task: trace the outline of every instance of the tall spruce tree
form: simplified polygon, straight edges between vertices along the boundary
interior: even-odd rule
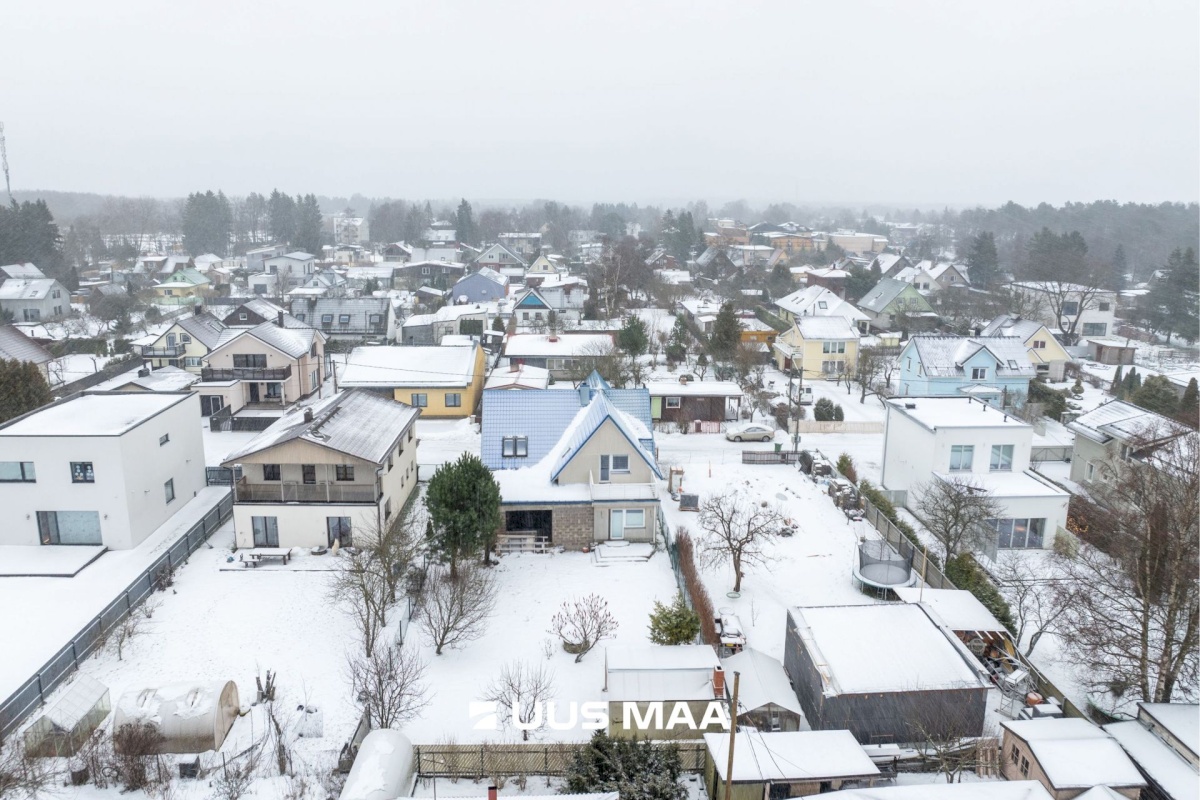
[[[736,317],[732,303],[726,302],[721,308],[714,322],[709,344],[709,350],[716,360],[728,360],[732,358],[737,349],[740,339],[740,326]]]
[[[967,263],[970,281],[975,288],[986,289],[998,280],[999,261],[994,234],[988,230],[978,234],[971,239],[967,255]]]
[[[473,246],[477,246],[479,242],[478,230],[474,219],[472,207],[464,197],[456,210],[456,236],[459,242]]]
[[[49,386],[37,365],[31,362],[24,362],[15,360],[0,360],[0,422],[4,422],[34,410],[54,401]]]
[[[296,235],[297,210],[295,201],[288,195],[274,188],[267,202],[268,225],[271,237],[277,243],[292,243]]]
[[[295,247],[305,252],[319,257],[321,253],[322,227],[322,215],[316,196],[311,193],[302,197],[298,196],[295,205],[295,233],[292,242]]]

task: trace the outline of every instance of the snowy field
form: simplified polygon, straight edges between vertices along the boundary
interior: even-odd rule
[[[5,614],[0,620],[0,642],[20,642],[20,647],[8,648],[0,662],[0,697],[6,697],[22,685],[140,574],[167,550],[181,535],[214,506],[227,490],[215,486],[204,489],[135,549],[105,552],[73,578],[45,577],[0,577],[0,607],[21,612]],[[222,541],[222,533],[216,533],[210,542]],[[186,638],[179,641],[179,648],[187,648]],[[193,559],[209,551],[202,548]],[[231,539],[231,528],[225,535]]]

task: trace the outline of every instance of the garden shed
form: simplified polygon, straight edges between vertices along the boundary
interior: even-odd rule
[[[184,683],[130,690],[121,695],[116,708],[113,726],[115,731],[124,725],[148,723],[156,727],[163,737],[159,753],[197,753],[219,749],[239,713],[240,700],[236,685],[231,681],[210,682]]]
[[[863,744],[908,743],[932,737],[972,737],[982,733],[990,683],[982,678],[983,667],[953,633],[935,623],[919,604],[883,603],[874,605],[795,608],[788,612],[784,665],[812,730],[849,730]]]
[[[107,716],[111,709],[110,695],[107,687],[92,677],[80,674],[70,685],[63,696],[48,709],[24,734],[26,752],[35,757],[61,757],[75,754]]]
[[[368,733],[360,746],[352,768],[339,796],[340,800],[388,800],[409,795],[412,789],[414,777],[414,752],[412,744],[408,737],[399,731],[388,729],[376,729]]]
[[[748,648],[721,661],[730,687],[734,673],[739,673],[739,725],[756,727],[760,731],[798,731],[801,726],[803,711],[780,661],[756,649]]]
[[[735,734],[732,776],[728,776],[730,736],[726,733],[709,733],[704,736],[706,752],[704,777],[709,799],[720,800],[725,797],[725,783],[728,777],[732,785],[730,795],[733,800],[755,800],[809,796],[843,788],[872,786],[881,772],[854,737],[848,731],[813,731],[769,733],[747,731]]]

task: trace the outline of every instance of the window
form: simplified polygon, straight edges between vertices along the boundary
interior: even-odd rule
[[[1014,445],[993,445],[991,452],[990,467],[990,471],[1011,471],[1013,459],[1014,449]]]
[[[845,370],[845,362],[840,360],[835,360],[831,361],[822,361],[822,370],[823,374],[828,375],[842,374]]]
[[[1015,360],[1009,359],[1007,362],[1009,369],[1018,369],[1018,364]]]
[[[244,321],[248,320],[248,316],[246,312],[245,313],[244,311],[239,313],[238,317],[239,321]]]
[[[302,313],[298,313],[294,315],[299,321],[304,322],[306,319],[306,314]]]
[[[411,405],[420,408],[425,408],[428,404],[428,396],[424,393],[413,393],[411,396]]]
[[[262,467],[264,481],[281,481],[281,468],[279,464],[263,464]]]
[[[527,437],[521,436],[515,436],[513,437],[503,437],[502,444],[502,457],[528,457]]]
[[[825,301],[819,301],[817,304],[819,309],[823,310],[827,309],[827,302]]]
[[[270,399],[277,400],[282,398],[282,383],[266,383],[265,398]]]
[[[1045,519],[1039,518],[1006,518],[990,520],[987,524],[991,526],[997,533],[997,547],[1003,549],[1040,549],[1043,545],[1044,537]]]
[[[681,397],[665,397],[665,407],[669,409],[677,409],[681,408]]]
[[[1090,481],[1094,479],[1095,469],[1095,464],[1092,462],[1088,462],[1085,467],[1085,480]]]
[[[629,473],[629,455],[612,455],[611,467],[613,472],[618,473]]]
[[[252,527],[253,547],[275,547],[279,546],[277,517],[271,516],[251,516]]]
[[[1087,336],[1104,336],[1107,332],[1107,323],[1084,323],[1082,326],[1082,335]]]
[[[641,509],[615,509],[610,512],[610,539],[619,540],[626,538],[626,531],[645,528],[645,511]]]
[[[828,354],[844,354],[846,351],[846,342],[823,342],[823,353]]]
[[[164,488],[165,500],[168,505],[173,502],[176,496],[174,488],[173,479],[170,479],[164,483]]]
[[[1021,756],[1021,763],[1020,767],[1021,773],[1023,777],[1028,777],[1030,764],[1027,758]]]
[[[302,471],[302,483],[310,485],[316,484],[316,470],[315,465],[309,465],[301,465]]]
[[[986,367],[973,367],[971,377],[972,380],[987,380],[987,371]]]
[[[183,362],[185,367],[198,367],[202,366],[202,357],[184,357]]]
[[[1046,349],[1046,342],[1043,340],[1034,340],[1033,345],[1033,349]]]
[[[335,479],[338,481],[354,481],[354,465],[335,465]]]
[[[44,545],[97,545],[102,544],[99,512],[94,511],[36,511],[40,543]]]
[[[391,499],[387,498],[385,501],[385,505],[384,509],[385,515],[385,519],[390,519],[392,513],[391,506]]]
[[[332,325],[333,319],[333,314],[323,314],[321,317],[321,325]]]
[[[953,445],[951,448],[949,471],[954,472],[971,471],[973,463],[973,445]]]
[[[339,324],[344,326],[350,324],[351,319],[351,315],[347,314],[340,314],[339,317]]]
[[[251,369],[262,369],[267,367],[267,356],[264,354],[233,354],[233,361],[234,368]]]
[[[185,334],[180,334],[180,342],[184,344],[191,344],[192,340],[189,334],[183,333]]]
[[[1132,452],[1131,448],[1127,445],[1122,445],[1120,448],[1120,459],[1124,461],[1129,461]]]
[[[461,393],[447,393],[445,396],[445,406],[448,408],[456,408],[461,407]]]
[[[645,528],[645,511],[640,509],[630,509],[625,511],[625,528]]]
[[[370,314],[369,317],[369,324],[372,326],[377,326],[382,325],[383,319],[382,315],[378,314]]]
[[[36,476],[33,462],[0,462],[0,482],[36,482]]]
[[[350,517],[327,517],[327,522],[328,546],[332,547],[336,541],[342,547],[347,547],[352,545],[351,533],[351,522]]]
[[[1010,759],[1014,764],[1018,762],[1019,754],[1019,750],[1018,746],[1014,744],[1011,749],[1010,755]]]
[[[1062,303],[1061,312],[1063,316],[1076,316],[1079,312],[1079,303],[1076,301],[1066,301]]]
[[[422,275],[428,275],[432,272],[431,271],[429,267],[422,267],[421,272]]]
[[[1109,302],[1098,302],[1098,311],[1106,312],[1110,310],[1111,306]]]
[[[93,466],[93,462],[70,462],[72,483],[95,483]]]

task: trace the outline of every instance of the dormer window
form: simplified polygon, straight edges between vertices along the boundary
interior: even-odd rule
[[[503,437],[502,444],[502,456],[519,458],[528,456],[527,436],[514,436],[512,437]]]
[[[971,379],[978,381],[987,379],[987,371],[986,367],[972,367]]]

